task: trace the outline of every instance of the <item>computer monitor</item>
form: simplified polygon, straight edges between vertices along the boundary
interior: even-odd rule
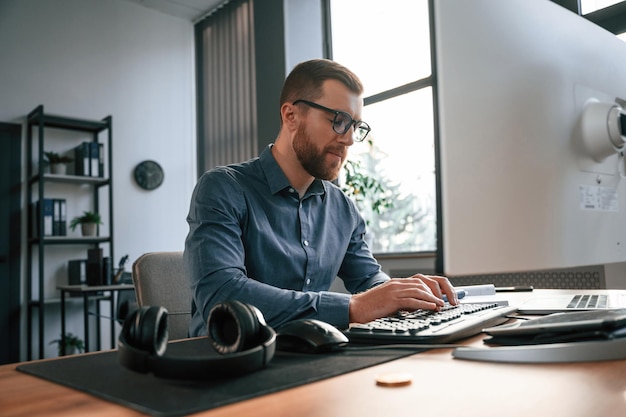
[[[626,99],[626,44],[614,35],[570,11],[547,0],[435,0],[433,4],[436,125],[436,155],[438,174],[438,229],[437,270],[450,276],[564,268],[626,261],[626,185],[624,158],[620,150],[626,129],[621,103]]]

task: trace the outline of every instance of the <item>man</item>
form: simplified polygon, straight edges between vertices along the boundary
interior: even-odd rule
[[[190,336],[206,335],[206,320],[211,307],[218,302],[234,299],[259,307],[269,324],[276,327],[290,320],[305,317],[316,318],[346,329],[351,322],[367,322],[403,309],[438,309],[445,304],[442,298],[445,293],[452,304],[457,304],[456,294],[447,278],[418,275],[402,279],[392,279],[382,271],[365,242],[365,224],[352,201],[330,181],[336,179],[346,158],[348,149],[354,142],[364,140],[370,127],[360,120],[363,103],[363,88],[359,78],[346,68],[330,60],[317,59],[298,64],[286,78],[280,98],[281,128],[274,144],[267,147],[257,159],[208,171],[199,180],[193,193],[187,221],[190,227],[184,255],[196,309],[190,328]],[[352,294],[335,293],[327,291],[338,275]]]

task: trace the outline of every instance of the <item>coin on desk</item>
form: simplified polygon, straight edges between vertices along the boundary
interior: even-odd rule
[[[389,387],[401,387],[410,385],[412,382],[412,374],[404,372],[390,372],[392,373],[381,374],[376,377],[376,383],[378,386]]]

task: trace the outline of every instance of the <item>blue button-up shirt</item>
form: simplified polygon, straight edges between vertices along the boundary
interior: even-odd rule
[[[349,302],[351,295],[327,291],[338,275],[344,282],[344,286],[352,293],[364,291],[389,279],[372,255],[364,239],[365,224],[354,204],[337,186],[327,181],[315,180],[301,200],[292,187],[271,153],[271,144],[260,156],[246,162],[213,169],[202,175],[194,190],[187,219],[190,229],[186,240],[184,257],[196,308],[190,328],[190,336],[205,335],[208,314],[213,304],[233,298],[260,308],[270,326],[277,326],[290,320],[303,317],[316,318],[346,329],[349,323]]]

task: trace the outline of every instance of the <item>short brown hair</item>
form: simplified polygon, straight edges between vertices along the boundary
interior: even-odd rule
[[[281,93],[280,100],[280,105],[300,99],[314,100],[321,96],[323,82],[330,79],[336,80],[342,83],[351,91],[358,95],[363,94],[363,87],[361,82],[357,76],[350,70],[334,61],[326,59],[314,59],[297,64],[285,80]]]

